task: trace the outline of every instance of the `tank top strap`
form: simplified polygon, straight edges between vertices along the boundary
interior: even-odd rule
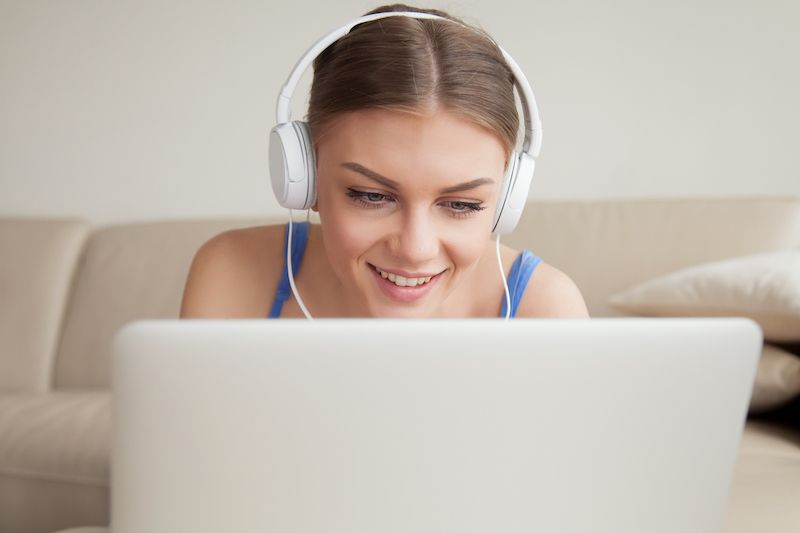
[[[510,317],[515,317],[521,300],[530,279],[534,271],[542,259],[526,249],[517,257],[512,266],[507,280],[511,302],[511,308]],[[503,296],[500,318],[504,318],[506,313],[507,305],[505,296]]]
[[[288,271],[288,266],[285,259],[288,246],[289,226],[287,222],[284,243],[284,265],[282,273],[272,306],[268,318],[279,318],[284,303],[289,297],[291,293],[291,286],[289,282]],[[293,275],[296,275],[301,265],[302,259],[307,245],[309,226],[308,222],[292,223],[292,247],[291,254]]]

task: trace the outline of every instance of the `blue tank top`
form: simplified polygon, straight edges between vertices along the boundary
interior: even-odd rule
[[[507,280],[511,302],[511,317],[515,317],[518,307],[528,283],[535,269],[542,260],[528,250],[523,250],[521,254],[517,257],[513,264]],[[301,264],[308,238],[308,222],[293,224],[291,256],[292,260],[293,274],[296,276]],[[289,282],[287,265],[284,260],[284,268],[268,318],[279,318],[284,303],[289,297],[291,293],[291,287]],[[507,302],[504,295],[500,316],[505,318]],[[288,244],[288,223],[285,236],[284,257]]]

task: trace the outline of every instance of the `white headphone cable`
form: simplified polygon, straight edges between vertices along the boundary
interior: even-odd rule
[[[510,317],[511,302],[509,289],[502,262],[500,252],[500,235],[497,235],[496,240],[496,255],[499,268],[501,276],[503,283],[505,293],[506,309],[506,313],[504,319],[509,321]]]
[[[289,209],[289,220],[287,246],[287,267],[289,283],[296,301],[307,319],[313,320],[313,318],[310,314],[305,306],[303,301],[300,296],[294,281],[292,261],[291,259],[292,251],[292,236],[293,224],[292,219],[293,215],[291,209]]]

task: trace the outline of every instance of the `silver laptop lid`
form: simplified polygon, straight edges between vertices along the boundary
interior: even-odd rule
[[[497,320],[315,320],[212,320],[136,322],[125,327],[114,340],[114,436],[112,474],[112,528],[115,533],[238,532],[279,533],[606,532],[708,532],[719,531],[762,339],[757,325],[745,319],[693,319],[515,320],[508,323]]]

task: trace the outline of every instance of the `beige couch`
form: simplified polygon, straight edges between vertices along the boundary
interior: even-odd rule
[[[106,526],[109,521],[109,343],[115,331],[127,321],[140,318],[172,318],[178,315],[184,280],[194,252],[208,237],[228,228],[275,222],[262,220],[213,220],[146,223],[93,228],[79,220],[0,219],[0,439],[0,533],[39,533],[79,526]],[[652,277],[689,265],[758,252],[800,247],[800,199],[754,199],[531,202],[518,231],[504,242],[517,247],[528,247],[572,276],[583,292],[593,316],[613,316],[605,301],[610,294]],[[724,532],[800,532],[800,506],[794,505],[800,493],[800,430],[749,420],[742,442]]]

